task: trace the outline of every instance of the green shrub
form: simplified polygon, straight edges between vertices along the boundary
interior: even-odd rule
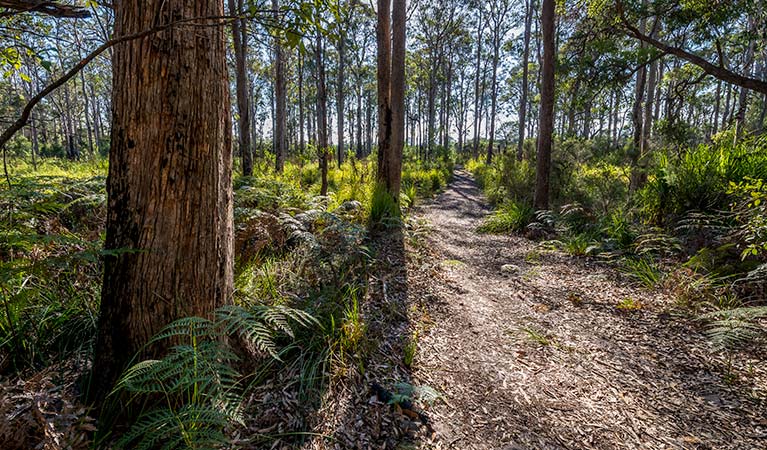
[[[503,204],[495,211],[486,218],[482,224],[478,227],[478,231],[484,233],[495,233],[518,232],[522,231],[534,220],[534,209],[523,203],[510,201]]]
[[[215,320],[193,317],[178,320],[162,329],[147,345],[168,341],[174,344],[163,358],[141,361],[125,371],[110,395],[112,407],[123,413],[135,407],[141,411],[129,430],[115,442],[118,448],[152,449],[160,447],[170,449],[196,449],[225,447],[230,444],[224,431],[228,426],[243,422],[241,407],[245,392],[240,383],[241,377],[233,367],[238,358],[223,336],[238,336],[257,349],[279,359],[275,338],[281,333],[293,337],[292,325],[307,327],[318,322],[314,318],[302,311],[289,308],[259,305],[246,308],[232,306],[224,307],[216,311]]]

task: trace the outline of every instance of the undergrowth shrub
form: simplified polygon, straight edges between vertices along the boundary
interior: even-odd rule
[[[116,448],[154,449],[162,447],[168,449],[189,449],[218,448],[230,445],[225,429],[243,424],[242,405],[246,391],[242,376],[234,369],[239,357],[223,336],[238,337],[257,350],[279,360],[278,347],[275,339],[281,334],[293,337],[293,326],[309,327],[316,324],[316,320],[303,311],[279,306],[254,305],[247,308],[232,306],[222,307],[216,311],[214,319],[191,317],[178,320],[165,327],[146,346],[150,346],[164,341],[174,344],[163,358],[140,361],[125,371],[110,395],[114,406],[123,413],[133,408],[139,409],[138,416],[128,431],[116,441]]]
[[[520,202],[508,201],[499,207],[484,220],[482,224],[478,227],[478,231],[482,233],[494,233],[521,232],[531,223],[534,217],[534,210],[532,207]]]

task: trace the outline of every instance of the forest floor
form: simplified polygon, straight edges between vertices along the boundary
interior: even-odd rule
[[[431,427],[412,443],[397,448],[503,449],[592,448],[598,449],[641,448],[751,449],[767,447],[767,371],[763,349],[757,354],[734,353],[737,363],[728,369],[727,356],[713,352],[698,322],[678,310],[669,296],[632,285],[611,267],[594,259],[576,258],[558,252],[541,250],[538,243],[519,236],[478,234],[476,228],[491,210],[469,173],[458,170],[447,190],[415,214],[429,223],[430,230],[417,245],[406,239],[407,258],[405,297],[410,298],[410,329],[417,329],[417,351],[411,371],[398,367],[394,377],[410,377],[409,384],[433,387],[442,397],[430,406],[423,405]],[[370,433],[369,406],[376,398],[370,398],[358,420],[336,425],[335,434],[347,435],[351,446],[352,435]],[[381,371],[372,366],[364,378],[374,379]],[[388,297],[396,296],[395,287],[390,285]]]

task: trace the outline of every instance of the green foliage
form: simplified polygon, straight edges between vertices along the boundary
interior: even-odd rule
[[[767,183],[762,179],[745,178],[745,180],[738,183],[731,182],[729,192],[739,199],[734,203],[735,211],[740,222],[739,236],[745,247],[742,251],[742,259],[751,256],[756,256],[767,253]]]
[[[767,318],[767,306],[748,306],[736,308],[719,310],[702,315],[701,319],[707,322],[707,334],[717,350],[728,351],[737,349],[756,340],[764,337],[767,331],[762,320]]]
[[[670,218],[676,218],[691,210],[703,211],[722,210],[727,208],[730,202],[728,193],[733,183],[737,185],[747,180],[767,179],[767,138],[744,140],[734,146],[731,140],[721,138],[713,144],[703,145],[680,151],[677,155],[669,156],[661,152],[656,153],[656,162],[647,184],[638,194],[638,204],[643,215],[649,222],[660,223]]]
[[[489,166],[485,163],[483,158],[472,159],[467,162],[466,167],[473,175],[492,204],[501,204],[509,200],[526,203],[532,203],[532,195],[535,178],[534,165],[527,160],[518,161],[511,155],[506,154],[498,157],[493,164]]]
[[[495,233],[518,232],[523,231],[527,225],[531,223],[534,217],[534,212],[533,208],[520,202],[509,201],[503,204],[485,219],[478,229],[479,232],[486,233]]]
[[[663,278],[663,273],[660,269],[654,262],[647,258],[632,258],[624,258],[619,270],[648,289],[652,289],[659,285]]]
[[[398,203],[383,184],[376,184],[373,191],[370,203],[369,218],[371,226],[382,226],[387,227],[399,224],[399,219],[401,215],[400,207]]]
[[[292,326],[296,324],[306,328],[318,322],[304,311],[282,307],[258,305],[248,308],[233,306],[224,307],[216,311],[214,320],[197,317],[184,318],[172,323],[159,332],[147,345],[151,346],[163,343],[172,345],[164,358],[141,361],[125,371],[110,396],[115,401],[126,399],[127,403],[113,405],[120,408],[131,408],[134,404],[141,408],[140,414],[127,433],[120,437],[116,444],[118,448],[152,449],[160,447],[171,449],[192,448],[196,449],[225,447],[229,444],[224,429],[243,422],[242,403],[245,392],[240,382],[241,377],[233,367],[238,358],[223,336],[238,336],[252,346],[278,359],[275,338],[281,334],[293,336]]]
[[[630,297],[626,297],[616,304],[616,308],[622,311],[626,312],[630,312],[637,311],[642,309],[642,303]]]
[[[75,355],[85,356],[90,350],[95,327],[99,296],[101,241],[98,229],[104,223],[105,207],[104,176],[93,174],[103,166],[97,163],[70,164],[47,161],[40,164],[38,175],[32,174],[32,168],[22,163],[12,164],[16,174],[12,188],[0,187],[0,228],[0,297],[0,372],[38,368]]]

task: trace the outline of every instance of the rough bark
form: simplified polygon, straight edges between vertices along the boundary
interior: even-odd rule
[[[536,184],[534,200],[535,207],[540,210],[549,209],[550,173],[552,140],[554,121],[555,77],[555,0],[543,0],[541,17],[543,49],[541,73],[541,100],[539,118],[539,133],[537,153],[536,176]]]
[[[224,26],[177,26],[150,36],[136,38],[118,45],[114,50],[112,135],[107,186],[108,204],[105,248],[109,253],[104,262],[104,280],[91,388],[92,399],[103,399],[131,358],[140,351],[146,357],[156,357],[163,349],[157,345],[142,349],[149,339],[168,323],[183,316],[210,316],[215,308],[230,301],[233,287],[231,152],[231,127]],[[169,22],[197,17],[219,17],[223,14],[222,1],[145,0],[142,4],[135,2],[115,3],[115,37],[132,35]]]

